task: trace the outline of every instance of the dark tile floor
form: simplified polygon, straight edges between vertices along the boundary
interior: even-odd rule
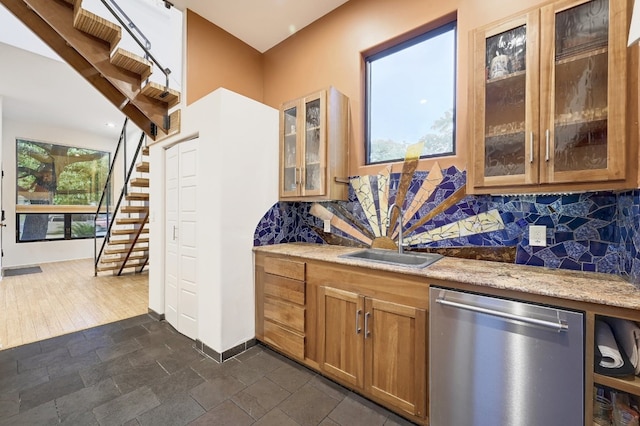
[[[6,350],[0,352],[0,425],[179,425],[319,425],[369,426],[380,425],[409,425],[407,421],[262,346],[258,345],[232,359],[220,364],[196,351],[193,341],[181,335],[165,322],[158,322],[144,315],[122,321]]]

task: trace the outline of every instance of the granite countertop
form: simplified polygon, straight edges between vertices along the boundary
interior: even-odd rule
[[[386,271],[441,280],[516,291],[565,299],[640,310],[640,290],[620,277],[608,274],[572,271],[485,261],[445,257],[425,268],[421,269],[339,257],[345,254],[361,250],[360,248],[302,243],[291,243],[267,246],[253,247],[256,252],[295,256],[305,259],[322,261]]]

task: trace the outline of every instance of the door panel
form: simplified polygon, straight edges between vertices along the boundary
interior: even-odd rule
[[[320,303],[319,307],[320,315],[319,327],[320,339],[320,366],[326,373],[351,385],[362,388],[363,384],[363,349],[362,326],[364,321],[363,308],[363,297],[350,292],[324,287],[320,287]]]
[[[165,261],[165,318],[174,328],[178,329],[178,260],[177,256],[178,250],[177,230],[178,226],[178,191],[179,177],[178,173],[179,149],[178,145],[167,150],[165,154],[165,215],[166,225],[165,232],[166,238]]]
[[[366,389],[373,395],[413,415],[423,416],[426,405],[426,398],[420,398],[426,394],[426,314],[425,310],[383,301],[367,298],[364,311],[370,314],[365,342]]]
[[[166,315],[168,322],[181,333],[193,339],[197,338],[198,316],[197,235],[197,139],[177,145],[166,151],[166,191],[167,245],[165,259],[165,293]]]

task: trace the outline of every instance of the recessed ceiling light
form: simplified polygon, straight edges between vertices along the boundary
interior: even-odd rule
[[[115,128],[115,124],[111,122],[107,122],[105,125],[108,127],[113,128]]]

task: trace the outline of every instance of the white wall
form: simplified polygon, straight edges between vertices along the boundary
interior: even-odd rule
[[[182,135],[151,147],[151,164],[163,164],[164,148],[199,133],[199,145],[198,236],[198,283],[199,298],[198,339],[220,353],[255,337],[254,298],[253,235],[259,221],[278,199],[278,111],[225,89],[219,89],[182,110]],[[164,265],[164,179],[159,167],[151,167],[150,265]],[[164,268],[151,266],[150,270],[149,291],[149,307],[158,313],[164,313]]]
[[[2,120],[0,123],[2,139],[2,148],[1,153],[2,167],[5,174],[2,187],[2,203],[6,213],[6,226],[3,230],[2,243],[5,256],[2,262],[2,267],[11,267],[59,261],[94,257],[94,239],[37,242],[23,243],[16,243],[16,216],[15,212],[16,196],[16,138],[89,148],[111,152],[116,148],[117,140],[103,138],[88,134],[61,128],[41,125],[37,123]],[[122,185],[122,178],[117,175],[116,189]]]

